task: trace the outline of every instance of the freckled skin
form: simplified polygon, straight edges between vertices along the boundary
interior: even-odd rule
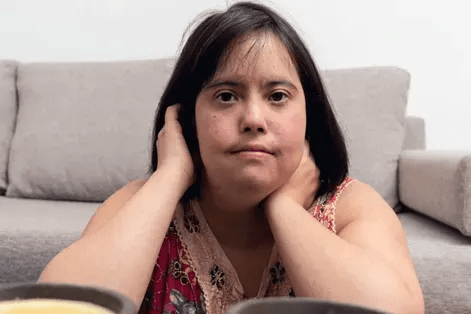
[[[200,152],[204,168],[203,175],[203,185],[215,192],[233,196],[240,195],[255,201],[260,201],[288,180],[297,167],[302,157],[305,137],[306,120],[305,97],[299,77],[287,50],[274,34],[254,34],[239,43],[225,60],[211,82],[230,80],[243,84],[243,86],[220,85],[214,88],[203,89],[197,99],[195,113],[197,134],[200,147]],[[262,159],[240,158],[228,152],[232,146],[254,142],[264,144],[272,150],[275,154]],[[295,86],[265,84],[274,81],[288,81]]]

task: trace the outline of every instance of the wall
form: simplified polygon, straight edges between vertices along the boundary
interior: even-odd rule
[[[421,0],[273,0],[263,1],[284,14],[301,32],[321,68],[335,68],[377,65],[395,65],[407,69],[412,75],[412,80],[407,114],[425,117],[427,125],[427,147],[433,149],[471,150],[471,36],[471,1],[463,0],[433,1]],[[132,0],[18,0],[12,1],[0,0],[0,58],[10,58],[26,62],[35,61],[105,61],[127,59],[141,59],[174,56],[179,46],[182,35],[190,22],[204,9],[224,9],[227,5],[226,0]]]

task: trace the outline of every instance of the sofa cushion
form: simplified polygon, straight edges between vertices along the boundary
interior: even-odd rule
[[[407,71],[393,67],[371,67],[336,70],[328,70],[323,73],[324,82],[329,95],[336,110],[339,121],[344,132],[350,157],[350,175],[371,186],[394,208],[398,205],[397,184],[397,166],[405,135],[405,114],[409,88],[410,76]]]
[[[10,184],[6,196],[63,200],[102,201],[129,181],[146,175],[150,161],[150,137],[155,110],[166,83],[173,67],[173,60],[154,60],[99,63],[40,63],[22,64],[18,69],[18,91],[20,101],[17,128],[12,142],[9,171]]]
[[[96,203],[53,201],[7,198],[9,197],[0,197],[0,284],[9,283],[36,281],[44,268],[50,260],[62,250],[77,240],[93,214],[100,204]]]
[[[471,276],[471,239],[464,236],[456,230],[426,216],[406,210],[398,215],[407,235],[408,246],[411,254],[422,290],[425,303],[425,313],[429,314],[460,313],[471,313],[471,286],[468,281]]]
[[[4,194],[7,187],[7,173],[8,159],[12,137],[13,135],[17,110],[17,104],[16,87],[15,85],[17,62],[4,60],[0,62],[0,195]]]

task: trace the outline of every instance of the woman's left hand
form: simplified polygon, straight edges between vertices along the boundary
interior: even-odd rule
[[[311,154],[308,141],[306,139],[303,156],[297,168],[289,180],[289,181],[273,192],[265,199],[265,205],[268,205],[280,196],[286,196],[290,197],[306,209],[308,209],[312,204],[315,196],[320,185],[320,172],[315,163],[314,159]]]

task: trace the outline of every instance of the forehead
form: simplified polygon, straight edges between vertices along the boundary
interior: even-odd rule
[[[283,76],[291,77],[291,79],[298,79],[298,74],[295,65],[287,48],[276,35],[270,32],[264,33],[259,32],[247,35],[237,40],[229,46],[225,55],[222,59],[214,76],[214,79],[222,77],[231,76],[245,77],[260,74]]]

